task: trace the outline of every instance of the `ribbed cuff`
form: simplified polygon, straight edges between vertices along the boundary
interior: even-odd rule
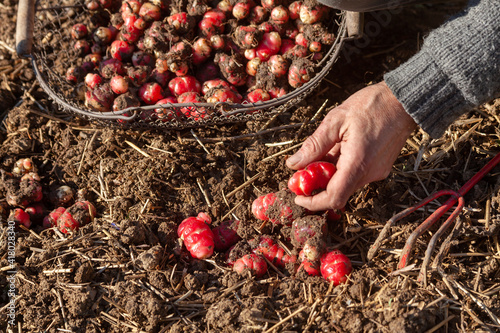
[[[462,94],[446,75],[442,72],[428,53],[423,49],[395,70],[385,74],[384,79],[386,83],[406,111],[424,131],[434,138],[440,137],[451,123],[460,115],[473,106],[466,101]]]

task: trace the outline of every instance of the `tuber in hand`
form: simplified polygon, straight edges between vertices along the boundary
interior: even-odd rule
[[[326,188],[329,181],[336,171],[335,165],[327,162],[323,162],[314,162],[308,165],[303,169],[296,172],[294,174],[288,181],[288,188],[297,195],[303,195],[308,196],[312,195],[315,190],[322,190]]]

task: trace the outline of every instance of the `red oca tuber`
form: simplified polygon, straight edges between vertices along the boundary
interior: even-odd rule
[[[214,250],[214,235],[209,226],[211,219],[206,213],[200,212],[197,217],[188,217],[182,221],[177,230],[178,236],[184,243],[191,256],[198,259],[205,259],[211,256]]]
[[[252,212],[256,218],[266,221],[270,221],[276,224],[290,225],[293,221],[305,213],[305,209],[299,206],[294,203],[293,196],[291,192],[287,190],[283,190],[275,193],[271,193],[258,197],[252,204]]]
[[[294,175],[288,180],[288,188],[297,195],[311,196],[316,190],[322,190],[326,188],[329,181],[336,171],[336,167],[332,163],[326,162],[313,162],[305,167],[305,168],[294,173]]]
[[[301,263],[301,264],[297,270],[299,272],[301,268],[305,270],[309,275],[314,276],[318,276],[321,274],[320,271],[320,264],[318,260],[314,260],[314,261],[307,259],[304,250],[301,250],[299,254],[299,259]]]
[[[256,254],[252,253],[253,254],[247,254],[242,257],[235,262],[233,266],[233,270],[239,274],[242,275],[249,272],[253,275],[258,278],[263,276],[267,271],[267,265],[265,259],[260,256]]]
[[[336,286],[347,281],[348,276],[352,270],[352,266],[350,261],[348,257],[343,254],[340,250],[335,249],[335,250],[326,253],[322,256],[320,260],[321,264],[321,275],[327,280],[332,282]]]
[[[62,213],[57,219],[56,222],[57,226],[62,233],[67,233],[78,230],[82,226],[86,225],[92,221],[96,215],[96,210],[93,204],[88,201],[79,201],[76,202]]]
[[[237,232],[240,222],[239,220],[229,220],[223,222],[218,226],[212,229],[214,241],[215,249],[219,251],[223,251],[228,249],[235,244],[241,239]]]
[[[295,246],[300,247],[304,246],[310,239],[317,237],[323,240],[326,236],[328,227],[325,217],[317,215],[310,215],[301,217],[293,221],[292,226],[292,242]]]
[[[21,225],[22,225],[28,229],[31,225],[30,215],[20,208],[16,208],[11,211],[11,212],[8,218],[9,221],[14,221],[14,222],[17,228]]]
[[[47,215],[48,216],[45,216],[43,220],[43,224],[42,224],[44,229],[52,228],[57,226],[57,221],[62,214],[66,211],[66,207],[58,207]]]
[[[284,268],[288,263],[294,263],[297,261],[297,257],[294,255],[287,254],[285,250],[273,241],[273,239],[267,236],[262,236],[260,239],[258,244],[254,246],[253,252],[256,254],[260,254],[263,256],[276,266],[280,268]]]

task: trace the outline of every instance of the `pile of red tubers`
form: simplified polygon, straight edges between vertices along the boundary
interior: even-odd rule
[[[291,250],[286,247],[280,246],[272,235],[262,235],[257,238],[246,241],[241,239],[237,232],[242,221],[225,221],[215,228],[210,229],[211,218],[205,213],[201,213],[196,217],[190,217],[181,222],[178,228],[178,235],[193,258],[205,259],[211,256],[215,250],[222,252],[226,251],[226,262],[239,274],[250,274],[261,278],[267,271],[269,262],[279,270],[291,265],[298,271],[302,269],[310,275],[321,276],[336,285],[346,282],[348,277],[352,270],[350,260],[337,249],[328,249],[326,242],[326,238],[328,231],[328,219],[339,219],[340,215],[332,211],[320,215],[316,215],[293,203],[293,195],[314,195],[317,191],[324,190],[336,170],[333,164],[326,162],[314,162],[302,170],[297,171],[289,180],[287,190],[266,194],[255,199],[252,205],[252,213],[259,220],[272,222],[277,228],[281,227],[281,233],[284,237],[284,241],[294,246]],[[249,246],[238,247],[243,241]]]
[[[50,191],[45,199],[41,182],[35,165],[31,159],[27,158],[23,158],[16,162],[11,172],[1,170],[3,187],[6,193],[6,202],[0,202],[0,217],[14,222],[16,228],[32,228],[36,225],[40,225],[43,229],[56,228],[61,232],[65,234],[78,230],[78,228],[91,222],[96,215],[96,209],[92,203],[84,199],[75,201],[75,191],[70,187],[66,185],[59,186]],[[55,207],[50,213],[48,207]]]
[[[91,23],[77,23],[71,29],[74,52],[79,59],[78,64],[67,69],[66,81],[83,88],[82,95],[88,108],[99,112],[118,111],[131,107],[171,103],[199,103],[204,102],[255,103],[280,97],[308,82],[312,77],[315,65],[323,56],[326,46],[333,44],[335,37],[326,27],[334,23],[327,7],[319,4],[314,0],[190,0],[170,3],[170,0],[86,0],[86,6],[92,15]],[[140,118],[146,121],[167,121],[184,118],[194,120],[211,118],[210,110],[200,107],[185,107],[174,110],[160,106],[152,111],[142,111]]]

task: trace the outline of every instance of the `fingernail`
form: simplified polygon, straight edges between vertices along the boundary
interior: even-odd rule
[[[287,163],[291,166],[292,166],[300,162],[302,158],[302,154],[300,151],[291,156],[287,159]]]

